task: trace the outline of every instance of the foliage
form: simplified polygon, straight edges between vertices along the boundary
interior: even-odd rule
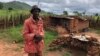
[[[67,52],[62,56],[71,56],[71,54]]]
[[[0,9],[4,8],[3,7],[3,3],[1,1],[0,3]]]
[[[44,39],[45,41],[45,45],[48,46],[50,42],[54,39],[55,39],[55,38],[57,35],[57,33],[53,31],[49,30],[48,30],[46,31],[45,32],[45,39]]]
[[[100,14],[96,13],[95,16],[98,16]]]
[[[85,16],[86,15],[86,11],[84,11],[83,13],[82,11],[82,16]]]
[[[74,11],[73,13],[78,16],[82,16],[82,14],[77,11]]]
[[[67,16],[68,16],[68,12],[67,11],[63,11],[63,14]]]
[[[9,42],[16,42],[14,41],[18,42],[22,42],[23,40],[21,33],[22,27],[20,26],[16,27],[14,27],[0,31],[0,35],[1,35],[3,39],[7,40]]]
[[[19,19],[20,17],[21,16],[27,17],[25,16],[31,14],[27,11],[29,10],[11,10],[13,11],[5,10],[0,10],[0,20],[5,19],[5,20],[8,19],[6,20],[15,19]]]
[[[13,10],[13,8],[9,7],[8,9],[9,11]]]

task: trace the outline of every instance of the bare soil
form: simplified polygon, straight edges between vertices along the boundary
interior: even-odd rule
[[[23,49],[23,45],[18,44],[14,43],[9,43],[5,41],[4,42],[1,38],[0,41],[0,56],[27,56],[27,52],[26,54]],[[66,51],[67,50],[62,50],[64,51],[45,51],[47,52],[43,55],[46,56],[63,56]],[[97,34],[93,32],[87,32],[85,33],[96,38],[98,38],[99,42],[100,40],[100,34]],[[75,50],[70,50],[70,51],[72,54],[72,56],[77,56],[80,55],[85,53]],[[68,51],[69,51],[69,50],[68,49]]]

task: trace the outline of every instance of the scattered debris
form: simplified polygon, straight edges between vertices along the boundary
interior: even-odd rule
[[[87,52],[87,56],[94,56],[98,55],[99,56],[100,52],[99,54],[100,50],[100,44],[96,38],[83,34],[81,35],[70,34],[70,35],[57,36],[59,37],[53,41],[49,46],[50,47],[58,47],[56,46],[60,47],[58,46],[62,47],[66,47],[75,48],[81,50],[83,50]]]

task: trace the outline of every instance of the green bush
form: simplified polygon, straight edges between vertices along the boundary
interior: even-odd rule
[[[22,27],[20,26],[16,26],[18,27],[14,27],[7,29],[6,29],[0,32],[0,36],[1,35],[3,39],[7,40],[9,42],[19,42],[17,43],[23,42],[23,39],[21,33]]]

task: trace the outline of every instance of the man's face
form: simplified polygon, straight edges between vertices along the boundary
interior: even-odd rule
[[[40,12],[38,11],[40,10],[35,10],[32,12],[33,16],[37,18],[38,17]]]

